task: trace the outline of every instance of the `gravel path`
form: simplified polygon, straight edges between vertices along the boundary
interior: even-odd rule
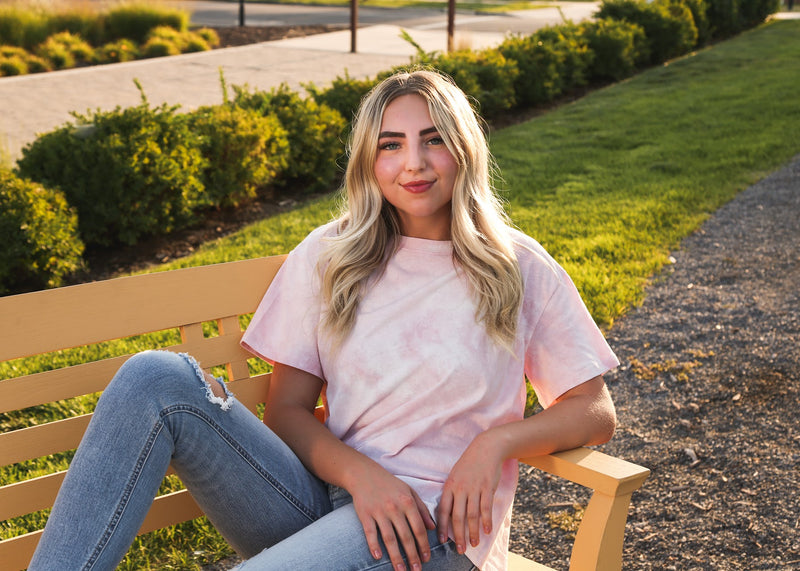
[[[633,497],[625,539],[624,568],[634,570],[800,570],[800,426],[797,406],[800,386],[800,154],[786,167],[748,189],[718,211],[672,255],[675,261],[650,284],[644,303],[616,323],[607,337],[624,365],[606,377],[618,408],[619,428],[612,442],[602,447],[605,452],[651,468],[653,474]],[[567,569],[570,544],[565,529],[575,516],[573,504],[585,505],[589,496],[582,490],[523,467],[510,548],[558,569]]]

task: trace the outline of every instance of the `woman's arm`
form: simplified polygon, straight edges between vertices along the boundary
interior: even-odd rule
[[[380,534],[395,569],[404,569],[401,546],[412,569],[417,569],[431,557],[427,537],[427,529],[434,529],[435,525],[424,503],[408,485],[388,472],[374,461],[341,442],[313,414],[324,383],[318,376],[276,362],[272,374],[265,412],[264,421],[295,453],[308,469],[322,480],[347,490],[353,498],[353,503],[364,530],[371,553],[378,560],[382,555],[378,538]]]
[[[458,552],[464,553],[467,537],[473,546],[478,545],[481,524],[486,534],[492,530],[492,508],[503,462],[508,459],[542,455],[586,445],[594,445],[606,442],[612,437],[617,422],[613,402],[602,378],[598,376],[564,393],[550,407],[526,419],[492,428],[478,435],[468,447],[450,472],[444,487],[442,499],[437,510],[439,537],[443,542],[448,532],[448,527],[451,523]]]

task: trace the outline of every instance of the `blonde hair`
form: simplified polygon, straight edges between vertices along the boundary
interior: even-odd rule
[[[396,74],[384,80],[365,96],[355,117],[348,147],[349,161],[342,190],[346,198],[344,210],[339,219],[339,235],[331,240],[323,259],[322,294],[328,305],[325,325],[338,341],[346,337],[356,320],[359,301],[369,276],[380,273],[399,242],[400,224],[396,209],[384,199],[374,173],[380,129],[385,109],[395,98],[410,94],[419,95],[426,100],[433,123],[459,167],[454,186],[451,210],[451,235],[454,259],[463,270],[471,286],[476,304],[476,319],[484,325],[490,337],[510,350],[516,332],[518,312],[522,302],[522,282],[506,216],[493,190],[490,179],[494,166],[480,121],[465,95],[448,77],[428,69]]]

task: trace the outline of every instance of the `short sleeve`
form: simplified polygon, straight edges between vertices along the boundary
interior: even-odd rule
[[[318,345],[318,333],[321,309],[318,262],[323,245],[322,238],[328,226],[323,226],[313,232],[291,252],[281,267],[259,305],[240,343],[244,348],[270,363],[279,362],[323,378],[323,374]]]
[[[548,407],[560,396],[571,389],[618,366],[619,362],[585,305],[577,289],[565,271],[542,250],[538,256],[539,262],[528,268],[523,311],[528,311],[527,320],[529,327],[525,350],[525,372],[544,408]]]

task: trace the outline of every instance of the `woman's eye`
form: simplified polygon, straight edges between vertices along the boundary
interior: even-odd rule
[[[428,140],[428,144],[435,145],[445,145],[444,141],[441,137],[437,136],[435,136]]]
[[[379,150],[395,150],[399,148],[399,143],[392,141],[388,141],[390,142],[386,142],[379,144]]]

